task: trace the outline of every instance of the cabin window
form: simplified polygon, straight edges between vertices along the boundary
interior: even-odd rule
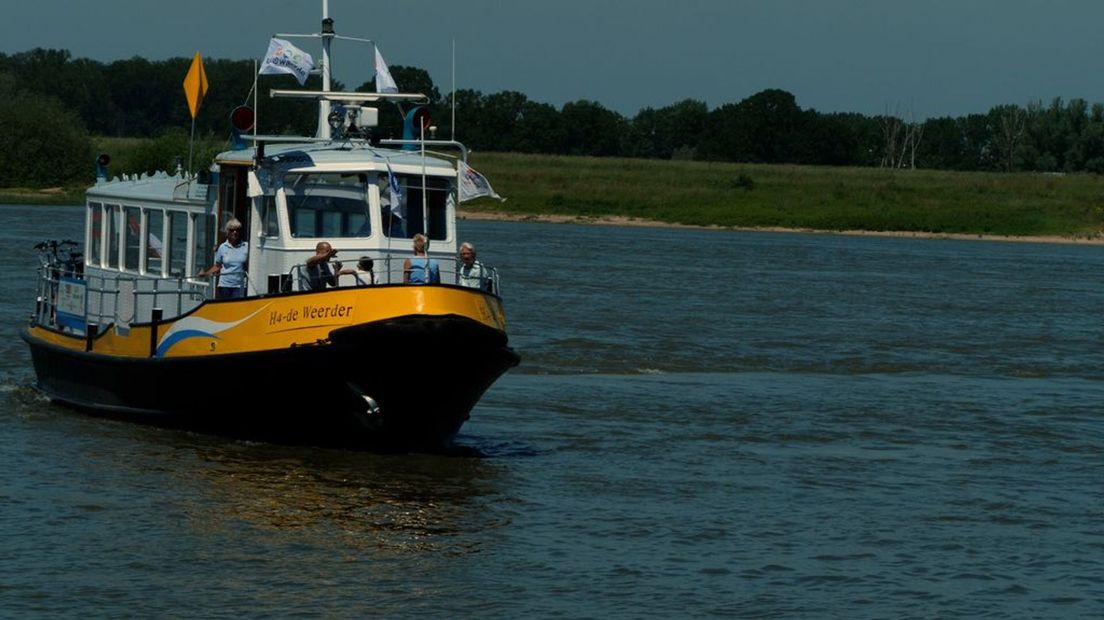
[[[105,263],[105,267],[118,269],[120,265],[119,261],[120,247],[119,230],[120,208],[118,205],[106,205],[105,214],[107,229],[107,255]]]
[[[292,236],[302,238],[341,238],[370,236],[371,231],[366,188],[366,174],[294,174],[285,176],[284,190]]]
[[[88,245],[87,262],[90,265],[99,265],[101,262],[102,236],[103,226],[103,207],[102,203],[93,202],[89,204],[90,232],[90,237]]]
[[[265,195],[263,201],[262,234],[266,237],[279,237],[278,212],[276,201],[274,195]]]
[[[124,265],[126,270],[137,272],[139,268],[139,259],[141,224],[141,210],[135,207],[126,207],[124,210],[126,225],[125,232],[125,244]]]
[[[162,241],[163,232],[164,212],[160,210],[147,210],[148,224],[146,259],[146,272],[160,276],[162,272],[162,254],[164,250],[164,245]]]
[[[380,175],[379,180],[381,208],[381,217],[385,235],[392,237],[411,238],[417,233],[425,233],[431,239],[443,240],[447,238],[447,210],[448,198],[456,191],[448,179],[427,176],[424,191],[422,176],[406,175],[397,175],[398,184],[401,190],[397,198],[399,202],[398,209],[392,206],[392,193],[387,175]],[[428,233],[423,221],[428,216]],[[423,206],[423,192],[426,200]]]
[[[180,278],[185,277],[186,256],[187,252],[188,214],[180,211],[170,211],[169,216],[168,255],[169,259],[169,276]]]
[[[195,217],[194,244],[193,274],[212,266],[215,249],[215,221],[213,215],[200,214]]]

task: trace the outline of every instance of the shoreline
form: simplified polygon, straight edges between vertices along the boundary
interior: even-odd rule
[[[743,232],[757,232],[905,238],[987,241],[995,242],[1104,245],[1104,234],[1093,237],[1049,235],[1027,236],[1011,236],[984,234],[904,231],[837,230],[777,227],[744,227],[709,225],[696,225],[673,223],[622,216],[551,215],[523,214],[483,211],[458,210],[457,217],[461,219],[492,221],[524,222],[655,228],[675,228]]]
[[[625,216],[600,216],[510,213],[484,210],[465,210],[457,210],[457,218],[474,220],[568,224],[580,224],[584,225],[729,231],[878,237],[986,241],[992,242],[1035,243],[1079,245],[1104,245],[1104,232],[1091,236],[1038,235],[1034,236],[1011,236],[976,233],[942,233],[911,231],[842,230],[776,227],[752,227],[680,224]],[[13,198],[12,194],[0,194],[0,204],[20,204],[30,206],[81,206],[79,201],[69,202],[58,187],[40,192],[37,196],[40,200],[14,201],[5,201],[4,198]],[[21,194],[20,198],[31,199],[31,194]]]

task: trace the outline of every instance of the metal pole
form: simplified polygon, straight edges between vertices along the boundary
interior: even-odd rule
[[[258,94],[258,64],[255,58],[254,60],[254,67],[253,71],[254,79],[253,91],[254,97],[254,113],[253,126],[254,144],[256,147],[256,138],[258,131],[259,117]]]
[[[151,318],[149,351],[151,357],[155,357],[158,343],[158,328],[162,320],[163,314],[163,308],[156,307],[152,309]]]
[[[451,108],[450,140],[455,140],[456,114],[456,53],[455,38],[452,41],[452,79]]]
[[[194,143],[195,123],[195,118],[193,115],[191,125],[191,131],[189,143],[189,148],[188,169],[187,173],[189,179],[192,172],[192,160]]]
[[[424,122],[419,121],[421,140],[422,174],[422,198],[423,230],[426,236],[428,243],[429,235],[429,227],[427,197],[428,191],[426,180],[427,179],[425,141],[424,137],[425,129]]]
[[[85,351],[90,353],[93,349],[93,341],[98,332],[98,324],[94,323],[86,323],[85,346]]]
[[[323,26],[322,39],[322,91],[330,91],[331,83],[330,50],[333,34],[325,32],[325,26]],[[332,136],[328,120],[330,109],[330,102],[324,99],[319,102],[319,114],[318,137],[328,139]],[[323,24],[329,19],[328,8],[328,0],[323,0]]]
[[[428,213],[428,205],[427,198],[428,192],[426,170],[426,162],[425,141],[424,137],[425,129],[425,123],[419,119],[421,143],[422,169],[422,202],[423,230],[426,240],[425,272],[424,283],[429,285],[430,281],[430,257],[429,253],[430,243],[430,237]]]

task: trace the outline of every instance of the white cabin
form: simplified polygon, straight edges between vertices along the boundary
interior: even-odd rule
[[[215,250],[225,239],[225,224],[234,217],[243,223],[243,239],[249,241],[248,296],[301,291],[300,269],[320,241],[328,241],[339,253],[335,260],[354,268],[361,255],[373,258],[379,284],[401,284],[403,260],[413,255],[411,237],[420,232],[430,239],[428,255],[440,264],[442,284],[456,284],[456,255],[459,244],[456,228],[457,168],[452,160],[415,151],[374,148],[366,141],[317,141],[305,143],[266,145],[220,154],[209,174],[189,179],[162,173],[153,176],[100,182],[87,192],[85,275],[88,281],[88,320],[122,325],[150,320],[152,308],[161,308],[166,318],[185,313],[213,295],[214,279],[194,277],[212,264]],[[393,173],[399,193],[395,194],[390,182]],[[398,196],[399,207],[392,209],[393,196]],[[488,287],[497,293],[497,282],[488,282]]]

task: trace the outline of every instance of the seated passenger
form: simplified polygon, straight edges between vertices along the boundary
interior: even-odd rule
[[[337,286],[337,280],[334,272],[330,266],[330,260],[338,253],[328,242],[322,241],[316,245],[316,254],[306,260],[306,285],[309,290],[322,290],[328,286]],[[334,261],[334,266],[337,271],[341,271],[341,262]]]
[[[413,238],[414,257],[405,259],[403,269],[403,282],[409,284],[435,284],[440,282],[439,266],[436,260],[428,258],[427,253],[428,240],[424,234],[418,233]]]
[[[353,276],[353,286],[369,286],[377,284],[377,279],[373,270],[374,266],[374,262],[372,258],[368,256],[362,256],[358,261],[356,269],[348,268],[340,270],[338,276],[349,275]]]
[[[465,242],[461,244],[459,253],[460,263],[457,273],[457,281],[460,286],[490,290],[490,278],[482,263],[476,260],[476,251],[473,244]]]

